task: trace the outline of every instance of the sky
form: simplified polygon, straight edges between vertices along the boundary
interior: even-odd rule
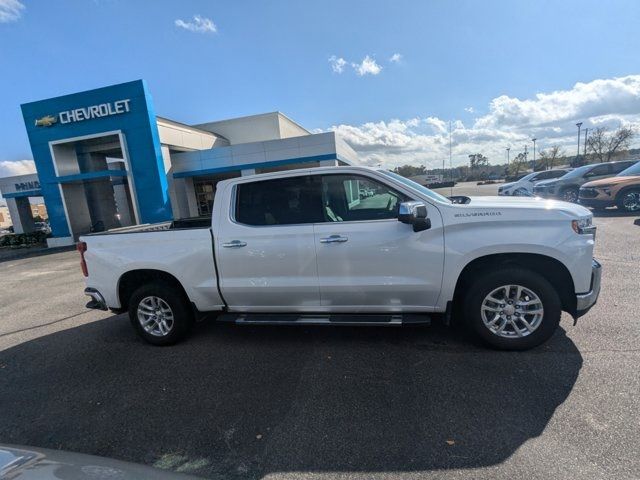
[[[142,78],[148,82],[157,114],[189,124],[279,110],[312,131],[336,130],[360,153],[363,163],[393,167],[406,164],[440,167],[444,158],[448,163],[449,121],[452,127],[453,165],[467,163],[469,153],[483,153],[493,164],[505,162],[505,148],[510,146],[512,158],[536,137],[538,150],[557,144],[569,155],[576,152],[577,121],[587,127],[628,125],[640,129],[640,2],[635,0],[527,1],[378,0],[264,1],[22,0],[0,0],[0,176],[33,172],[32,157],[20,111],[22,103]]]

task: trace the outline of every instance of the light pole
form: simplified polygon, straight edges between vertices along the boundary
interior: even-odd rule
[[[507,156],[507,168],[509,167],[510,157],[510,147],[508,147],[506,148]]]
[[[586,160],[587,141],[589,128],[585,128],[585,134],[583,152],[583,156]]]
[[[524,149],[525,165],[527,162],[528,150],[528,146],[526,145],[525,145]]]
[[[580,146],[580,138],[582,122],[575,123],[578,128],[578,142],[577,149],[576,162],[577,164],[579,160]]]
[[[536,171],[536,144],[537,138],[533,138],[532,140],[533,144],[533,170]]]

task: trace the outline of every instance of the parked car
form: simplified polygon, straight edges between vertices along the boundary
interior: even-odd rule
[[[0,478],[8,480],[25,480],[96,479],[139,480],[143,479],[166,480],[197,480],[196,477],[114,459],[58,450],[53,450],[36,447],[7,445],[0,444]]]
[[[564,175],[570,171],[570,169],[554,169],[545,171],[533,172],[514,182],[505,183],[498,188],[498,196],[529,196],[533,195],[533,187],[540,181],[558,178]]]
[[[51,233],[51,229],[48,223],[46,222],[35,222],[35,231],[42,232],[47,234]]]
[[[581,187],[579,193],[579,203],[583,205],[597,209],[603,209],[608,207],[617,206],[618,209],[630,212],[635,212],[640,210],[640,163],[639,161],[621,172],[614,177],[588,182]]]
[[[635,163],[635,161],[621,161],[617,162],[610,162],[587,165],[574,169],[563,176],[557,179],[542,181],[535,185],[533,191],[535,196],[558,199],[570,202],[577,202],[579,197],[579,190],[582,185],[591,181],[614,176]]]
[[[245,324],[282,324],[395,325],[429,322],[433,313],[443,314],[445,320],[461,318],[486,343],[500,349],[527,349],[543,343],[556,331],[562,310],[577,318],[585,314],[598,299],[601,266],[592,258],[595,234],[591,212],[582,206],[559,202],[542,202],[532,198],[460,197],[456,203],[406,178],[388,171],[359,167],[323,167],[234,178],[217,183],[210,228],[177,228],[172,222],[87,235],[78,244],[90,307],[128,312],[135,330],[148,342],[159,345],[173,344],[185,336],[193,321],[204,312],[217,312],[219,320]],[[361,200],[358,191],[363,187],[375,189],[377,196]]]

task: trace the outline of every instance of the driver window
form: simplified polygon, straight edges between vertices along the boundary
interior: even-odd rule
[[[322,193],[323,211],[325,222],[360,221],[388,219],[397,218],[400,203],[409,200],[406,196],[384,184],[363,176],[353,175],[324,175],[322,179]]]

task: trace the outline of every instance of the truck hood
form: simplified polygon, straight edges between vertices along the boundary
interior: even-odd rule
[[[470,202],[461,206],[473,209],[486,209],[495,210],[506,209],[511,210],[515,209],[532,210],[536,211],[540,210],[549,211],[560,211],[578,218],[587,217],[592,215],[589,209],[579,205],[558,200],[544,199],[537,197],[511,197],[484,196],[480,197],[470,197]]]
[[[607,185],[616,185],[630,183],[640,183],[640,176],[617,176],[596,180],[583,184],[582,187],[601,187]]]

